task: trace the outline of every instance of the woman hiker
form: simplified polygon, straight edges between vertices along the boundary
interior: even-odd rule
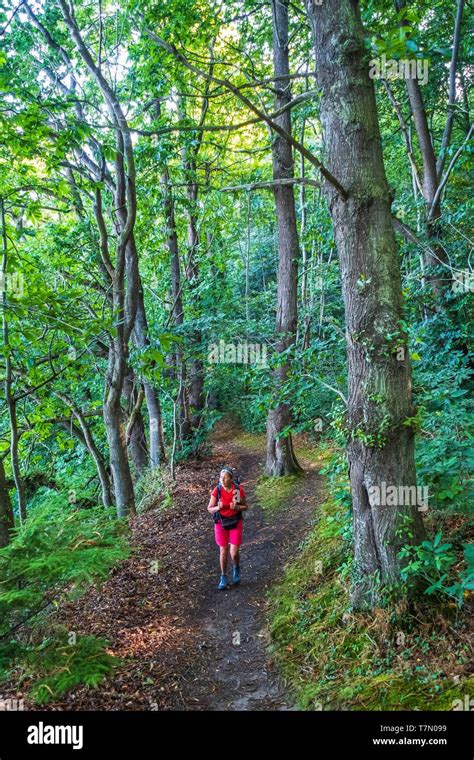
[[[223,468],[220,473],[219,484],[213,489],[208,506],[209,513],[213,515],[215,524],[214,529],[216,542],[220,549],[220,562],[221,576],[218,589],[223,590],[228,589],[227,570],[230,543],[230,553],[233,564],[232,579],[233,585],[240,584],[240,547],[242,543],[243,523],[242,511],[248,509],[245,492],[242,486],[234,483],[232,470],[228,468]]]

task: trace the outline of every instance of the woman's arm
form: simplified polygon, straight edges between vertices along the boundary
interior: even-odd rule
[[[242,487],[240,485],[239,489],[240,495],[240,500],[241,501],[237,502],[234,497],[233,504],[233,508],[238,509],[242,511],[248,510],[248,506],[246,502],[246,495]]]
[[[211,497],[207,508],[210,514],[212,514],[218,511],[219,511],[220,507],[217,503],[217,498],[215,495],[211,495]]]

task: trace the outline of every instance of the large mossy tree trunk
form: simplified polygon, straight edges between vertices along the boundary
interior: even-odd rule
[[[411,386],[411,371],[402,308],[400,266],[391,217],[391,202],[384,168],[373,81],[369,77],[358,3],[353,0],[332,0],[316,6],[312,0],[305,0],[314,42],[317,84],[321,91],[320,114],[324,140],[326,166],[348,193],[347,200],[331,185],[327,185],[327,195],[339,258],[345,310],[349,392],[346,422],[353,517],[355,568],[352,591],[352,603],[355,608],[372,607],[379,602],[381,588],[400,582],[399,548],[409,540],[398,533],[405,515],[411,520],[412,541],[419,541],[424,531],[418,505],[375,506],[372,487],[412,487],[416,485],[414,454],[414,432],[408,421],[414,416]]]
[[[283,182],[275,186],[275,204],[278,229],[278,254],[279,258],[276,330],[277,337],[276,354],[285,354],[285,359],[280,359],[274,377],[276,392],[280,393],[287,382],[291,363],[286,359],[288,350],[295,342],[297,322],[297,283],[299,250],[293,184]],[[267,451],[265,473],[271,476],[280,476],[292,474],[301,470],[297,462],[293,449],[291,434],[281,432],[291,426],[292,418],[290,406],[281,399],[274,408],[270,409],[267,420]],[[289,72],[288,28],[288,0],[273,0],[273,54],[276,96],[276,110],[287,106],[291,99]],[[294,164],[291,144],[282,136],[274,134],[273,151],[273,179],[279,182],[286,179],[291,180],[294,176]],[[291,135],[291,115],[289,108],[275,120]]]

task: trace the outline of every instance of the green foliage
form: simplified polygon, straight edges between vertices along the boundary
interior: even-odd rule
[[[473,681],[470,671],[470,654],[464,640],[462,619],[450,619],[449,638],[432,607],[417,607],[414,615],[400,603],[366,614],[350,612],[349,592],[351,569],[351,544],[345,540],[344,518],[339,505],[331,496],[318,510],[316,523],[304,542],[301,553],[287,565],[283,578],[269,593],[271,642],[269,650],[294,693],[300,710],[451,710],[454,701],[470,691]],[[454,660],[462,675],[454,687],[448,674]],[[337,469],[333,460],[328,469],[334,483]],[[444,618],[449,617],[449,610],[443,609]]]
[[[36,507],[29,517],[24,527],[18,528],[11,543],[0,552],[0,680],[7,678],[12,669],[21,665],[32,680],[31,696],[39,704],[44,704],[77,684],[96,686],[112,669],[118,661],[105,651],[106,642],[90,636],[79,637],[77,643],[71,644],[66,634],[56,635],[43,639],[40,632],[44,626],[54,627],[54,613],[66,600],[75,598],[86,590],[92,583],[106,579],[109,569],[129,553],[125,525],[116,519],[112,509],[95,508],[83,510],[54,498]]]
[[[37,508],[30,516],[24,527],[17,528],[12,542],[0,551],[0,637],[6,638],[11,630],[20,629],[26,623],[31,626],[42,614],[55,608],[67,597],[75,597],[84,591],[91,583],[105,579],[110,568],[128,554],[125,525],[120,521],[116,520],[112,509],[95,508],[86,510],[77,509],[72,505],[49,501]]]
[[[339,449],[334,449],[326,458],[326,462],[320,471],[327,479],[333,503],[335,507],[334,514],[328,515],[327,519],[328,523],[335,523],[338,530],[338,534],[347,541],[351,541],[352,537],[352,506],[347,469],[347,459],[345,453]]]
[[[453,566],[457,561],[456,553],[452,549],[452,543],[442,542],[442,533],[438,532],[432,541],[427,540],[418,545],[405,545],[399,553],[399,558],[403,561],[402,578],[406,581],[409,588],[419,588],[419,581],[422,580],[424,584],[424,593],[430,595],[438,593],[446,595],[457,600],[457,606],[461,608],[464,597],[468,592],[474,590],[474,568],[473,555],[474,545],[465,545],[464,552],[467,566],[456,574],[452,572]]]
[[[103,3],[100,14],[84,0],[74,0],[74,11],[90,52],[124,106],[133,137],[138,207],[134,230],[148,326],[147,344],[128,346],[137,389],[147,379],[159,390],[165,444],[178,460],[209,454],[209,436],[218,417],[231,414],[253,443],[264,431],[269,410],[284,402],[293,412],[286,432],[303,432],[332,451],[322,470],[330,483],[331,503],[310,547],[316,557],[322,550],[328,567],[323,579],[311,576],[312,591],[298,565],[289,597],[282,601],[281,642],[300,649],[301,660],[323,658],[326,694],[339,672],[325,657],[323,631],[329,630],[333,655],[341,659],[351,682],[337,692],[339,703],[409,707],[411,697],[400,694],[414,686],[413,705],[424,706],[418,672],[387,676],[381,664],[375,679],[377,695],[369,695],[363,671],[371,663],[370,628],[342,628],[341,617],[350,570],[351,504],[345,456],[347,376],[344,307],[332,226],[318,171],[295,150],[295,172],[317,184],[294,187],[300,251],[296,345],[277,357],[275,327],[277,304],[278,233],[273,192],[247,189],[272,178],[271,136],[263,120],[235,130],[255,115],[225,88],[189,72],[170,52],[154,43],[141,27],[148,25],[204,69],[211,63],[214,77],[228,79],[268,114],[274,111],[271,56],[271,5],[178,0]],[[0,387],[4,387],[5,357],[12,358],[12,391],[17,402],[20,468],[26,492],[28,521],[0,557],[0,671],[22,654],[24,642],[8,639],[9,629],[23,633],[67,597],[80,593],[126,554],[124,527],[106,510],[96,510],[99,490],[96,469],[65,398],[85,412],[89,430],[105,463],[109,455],[102,413],[108,345],[116,333],[118,315],[110,307],[111,282],[101,257],[94,197],[102,191],[109,248],[113,260],[118,210],[106,172],[114,176],[117,131],[108,117],[100,88],[79,56],[56,3],[35,4],[35,13],[56,44],[49,45],[22,6],[6,2],[1,18],[0,91],[0,196],[5,202],[6,271],[24,277],[24,292],[10,292],[2,308],[9,332],[0,347]],[[369,363],[376,352],[388,363],[405,348],[413,369],[414,415],[394,422],[385,407],[386,388],[365,389],[374,413],[370,427],[363,422],[349,434],[367,446],[385,448],[392,425],[404,425],[415,433],[418,481],[429,487],[433,540],[404,550],[406,588],[423,583],[427,594],[461,602],[472,589],[472,544],[465,546],[464,560],[449,517],[465,516],[473,500],[472,389],[472,291],[456,285],[472,276],[468,251],[472,236],[472,142],[466,142],[472,86],[471,42],[463,19],[456,79],[456,104],[447,104],[454,8],[447,0],[396,9],[392,0],[368,0],[362,5],[367,57],[428,60],[430,77],[422,92],[434,149],[440,150],[449,111],[454,115],[450,142],[441,156],[452,169],[441,194],[441,217],[427,225],[426,204],[414,175],[414,164],[422,178],[423,161],[404,80],[375,81],[383,154],[395,214],[416,233],[416,242],[398,238],[405,317],[397,330],[385,329],[382,317],[376,342],[368,339],[361,324],[352,335]],[[298,7],[290,4],[292,132],[315,155],[323,155],[318,98],[305,71],[313,52],[309,29]],[[198,364],[203,368],[205,408],[196,434],[179,441],[178,395]],[[269,349],[267,366],[210,361],[209,344],[256,342]],[[172,504],[165,468],[144,473],[135,485],[139,510]],[[261,479],[256,491],[264,510],[282,508],[297,486],[296,478]],[[170,232],[177,232],[183,319],[177,319],[170,261]],[[0,398],[0,450],[11,487],[10,426],[4,398]],[[422,256],[438,237],[448,263],[428,273]],[[429,275],[463,276],[446,289],[441,306],[435,302]],[[83,640],[76,651],[64,649],[74,674],[97,644]],[[358,270],[356,290],[370,300],[375,276]],[[59,674],[42,685],[38,698],[63,689]],[[166,172],[175,220],[171,231],[164,190]],[[283,360],[289,364],[286,380],[278,384],[277,371]],[[190,245],[190,220],[199,236],[195,247]],[[151,422],[144,402],[142,412],[145,430]],[[381,250],[379,277],[394,277],[384,269]],[[124,427],[131,410],[122,398]],[[303,703],[318,694],[310,683]],[[293,600],[304,588],[305,600]]]
[[[286,503],[290,500],[294,492],[299,479],[299,475],[287,475],[289,476],[274,477],[262,476],[260,477],[255,490],[256,496],[259,504],[265,512],[272,513],[285,508]]]
[[[137,509],[138,513],[146,512],[150,509],[158,507],[159,510],[165,510],[173,506],[172,485],[170,475],[164,467],[160,468],[148,468],[140,477],[135,486],[135,490],[137,501]]]
[[[29,693],[34,702],[40,706],[56,700],[69,690],[80,685],[96,687],[120,664],[119,660],[107,651],[107,641],[90,636],[79,636],[75,644],[66,643],[65,636],[51,639],[45,639],[40,646],[33,650],[28,659],[28,666],[32,668],[37,677]]]
[[[412,331],[417,345],[422,346],[422,361],[418,363],[414,371],[414,391],[417,405],[424,410],[418,421],[418,434],[416,452],[418,479],[429,488],[432,506],[441,509],[468,511],[474,495],[472,475],[474,463],[472,433],[473,407],[471,390],[472,384],[472,373],[469,367],[470,357],[459,346],[466,341],[463,328],[453,323],[451,317],[439,315],[430,324],[414,325]]]

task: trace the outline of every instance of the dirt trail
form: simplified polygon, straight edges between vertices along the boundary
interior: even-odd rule
[[[250,449],[232,438],[231,430],[222,430],[214,435],[212,456],[179,467],[173,508],[160,513],[154,509],[136,517],[132,527],[135,553],[116,568],[106,582],[66,608],[62,615],[62,623],[70,630],[106,637],[110,643],[110,652],[124,660],[111,678],[97,688],[80,687],[68,693],[67,697],[46,707],[53,710],[292,710],[294,705],[267,657],[265,627],[265,594],[271,584],[281,577],[284,566],[305,536],[320,498],[320,478],[314,469],[308,469],[297,485],[291,503],[283,505],[276,518],[265,515],[255,499],[254,487],[263,465],[263,451]],[[224,464],[231,464],[241,473],[250,508],[245,515],[244,542],[241,554],[242,584],[224,592],[216,590],[219,579],[218,550],[214,542],[212,522],[206,509],[210,488],[216,483],[216,474]]]
[[[254,496],[254,483],[262,470],[263,456],[249,451],[235,443],[223,442],[214,446],[214,454],[222,454],[223,461],[229,461],[247,476],[244,484],[251,509],[245,515],[244,544],[241,554],[242,583],[226,592],[216,592],[218,573],[216,563],[217,549],[207,555],[206,578],[216,578],[214,583],[205,583],[199,605],[195,612],[195,620],[206,635],[207,660],[199,682],[198,697],[200,706],[205,709],[248,710],[288,710],[294,707],[266,654],[265,615],[265,594],[271,584],[281,576],[284,565],[306,533],[315,504],[315,496],[318,491],[315,474],[307,475],[299,485],[295,504],[286,505],[275,519],[265,518]]]

